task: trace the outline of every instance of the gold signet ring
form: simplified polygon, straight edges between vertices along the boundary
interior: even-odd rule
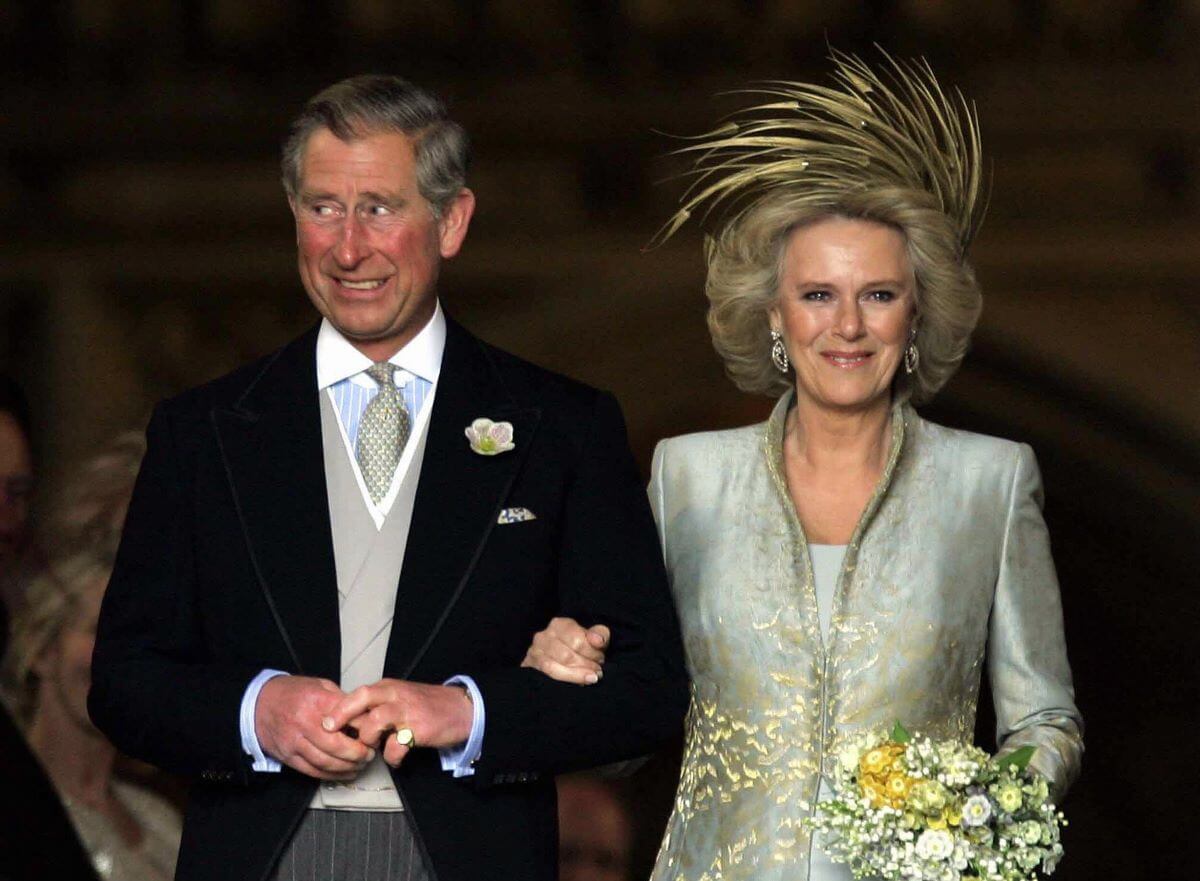
[[[407,727],[401,727],[394,732],[396,741],[399,745],[407,748],[411,748],[415,747],[415,736],[413,730]]]

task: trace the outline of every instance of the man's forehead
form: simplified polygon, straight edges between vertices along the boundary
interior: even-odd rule
[[[306,141],[300,157],[300,169],[301,185],[316,183],[317,178],[336,177],[352,177],[360,181],[390,182],[392,188],[408,183],[416,163],[412,137],[402,132],[387,131],[369,132],[343,139],[327,128],[320,128],[313,132]]]

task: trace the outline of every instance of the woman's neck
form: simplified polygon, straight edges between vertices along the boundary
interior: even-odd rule
[[[890,402],[885,396],[865,407],[856,409],[840,409],[823,406],[798,393],[795,404],[788,416],[784,429],[793,455],[798,456],[805,466],[815,471],[882,470],[888,453],[891,410]]]

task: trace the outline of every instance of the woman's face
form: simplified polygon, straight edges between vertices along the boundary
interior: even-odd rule
[[[865,410],[889,400],[891,384],[908,342],[915,302],[915,279],[900,231],[873,221],[831,218],[795,229],[786,244],[776,305],[769,312],[770,327],[781,332],[795,373],[798,399],[836,410]]]

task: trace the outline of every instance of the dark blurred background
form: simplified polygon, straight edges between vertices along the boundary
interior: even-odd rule
[[[0,3],[0,370],[17,377],[33,399],[41,497],[48,497],[71,467],[124,427],[142,427],[152,403],[275,347],[315,320],[297,279],[291,219],[278,181],[277,148],[287,120],[314,91],[342,76],[369,71],[396,72],[441,91],[475,139],[478,211],[465,251],[444,273],[445,307],[486,339],[618,394],[642,465],[660,436],[757,421],[770,403],[740,395],[724,378],[705,331],[701,231],[690,227],[660,250],[640,251],[681,193],[665,133],[696,134],[745,98],[719,94],[756,79],[825,77],[827,45],[868,54],[876,41],[897,55],[926,55],[941,77],[977,101],[994,176],[989,216],[972,254],[985,290],[985,315],[964,368],[926,415],[940,422],[1029,441],[1042,464],[1079,702],[1089,724],[1083,779],[1071,795],[1062,879],[1174,877],[1183,873],[1183,829],[1198,818],[1191,747],[1197,732],[1200,604],[1200,31],[1198,0],[1000,0],[996,2],[783,0],[587,0],[579,2],[334,0],[251,4],[241,0],[26,0]],[[641,847],[633,876],[641,877],[670,801],[676,758],[665,755],[635,780]],[[993,745],[985,710],[981,742]]]

